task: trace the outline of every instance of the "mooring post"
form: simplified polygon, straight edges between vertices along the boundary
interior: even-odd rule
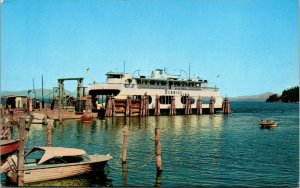
[[[115,116],[115,108],[116,110],[115,105],[115,97],[116,96],[112,95],[112,116]]]
[[[191,97],[189,95],[189,115],[193,114],[192,113],[191,102]]]
[[[209,107],[209,112],[210,114],[214,114],[214,106],[215,100],[213,96],[212,95],[210,100]]]
[[[130,95],[129,97],[129,103],[128,101],[129,105],[129,116],[132,116],[132,103]]]
[[[58,110],[59,120],[60,125],[62,121],[61,114],[61,103],[59,103],[58,106]]]
[[[106,111],[105,109],[105,117],[109,117],[109,110],[110,100],[110,96],[108,96],[106,100],[105,107]]]
[[[227,113],[230,114],[231,113],[230,104],[229,100],[228,99],[227,108]]]
[[[230,106],[229,101],[227,96],[226,96],[223,102],[223,106],[222,113],[225,114],[230,114],[231,113],[230,110]]]
[[[160,116],[160,98],[157,94],[156,96],[155,109],[155,116]]]
[[[201,116],[202,112],[202,98],[200,95],[197,101],[197,114],[200,114]]]
[[[144,116],[144,96],[141,96],[140,103],[140,107],[139,116]]]
[[[144,104],[145,110],[145,116],[149,116],[149,98],[146,92],[145,95],[145,106]]]
[[[11,132],[12,126],[10,121],[9,118],[5,117],[3,126],[2,128],[4,132],[2,134],[2,138],[5,139],[10,140],[11,138]]]
[[[123,128],[123,140],[122,155],[122,162],[123,164],[126,163],[127,151],[127,132],[128,128],[129,127],[125,126]]]
[[[159,128],[155,128],[155,146],[156,162],[157,174],[161,173],[162,171],[162,167],[161,152],[160,136],[160,130]]]
[[[129,115],[130,113],[129,106],[130,108],[129,100],[130,96],[127,96],[126,102],[125,113],[125,117],[131,116]]]
[[[13,122],[13,119],[14,111],[11,107],[11,105],[8,105],[8,109],[10,116],[10,121]]]
[[[19,131],[19,140],[18,157],[18,161],[17,165],[18,173],[17,171],[18,186],[23,186],[24,182],[24,155],[25,137],[25,118],[21,118],[20,120]]]
[[[52,146],[52,128],[54,120],[50,119],[48,119],[47,122],[48,122],[47,125],[47,146],[50,147]]]
[[[225,114],[226,114],[226,108],[227,104],[226,101],[226,97],[222,103],[222,113]]]

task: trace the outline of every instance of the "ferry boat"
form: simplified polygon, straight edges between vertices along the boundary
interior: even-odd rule
[[[167,74],[165,70],[161,69],[157,69],[152,72],[150,76],[142,75],[135,75],[135,73],[140,71],[135,71],[132,75],[124,72],[113,72],[111,71],[106,74],[107,78],[105,83],[94,83],[89,85],[88,90],[89,93],[92,97],[93,111],[99,111],[105,109],[105,104],[109,96],[114,96],[116,100],[126,100],[129,95],[132,100],[141,100],[142,96],[147,95],[148,97],[148,107],[150,116],[154,114],[156,99],[157,95],[159,98],[160,108],[161,114],[168,114],[172,101],[175,97],[175,102],[176,114],[183,114],[186,106],[186,99],[189,95],[191,110],[193,114],[197,111],[197,101],[200,95],[201,96],[203,113],[208,113],[210,100],[214,99],[214,113],[218,110],[222,109],[222,98],[218,87],[209,87],[207,80],[200,79],[199,77],[190,79],[183,78],[179,75],[173,75]],[[124,115],[124,113],[118,113],[115,115]]]

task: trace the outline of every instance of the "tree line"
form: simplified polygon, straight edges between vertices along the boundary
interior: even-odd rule
[[[297,87],[294,87],[284,90],[280,96],[279,96],[276,94],[270,95],[266,101],[267,102],[299,102],[299,86],[295,86]]]

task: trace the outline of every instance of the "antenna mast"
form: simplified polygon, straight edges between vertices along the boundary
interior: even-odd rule
[[[125,73],[125,61],[124,59],[123,66],[123,73]]]
[[[36,108],[36,94],[34,84],[34,79],[32,79],[33,83],[33,87],[34,99],[34,108]]]
[[[190,79],[190,61],[189,63],[189,81]]]
[[[44,108],[44,98],[43,85],[43,74],[42,76],[42,108]]]

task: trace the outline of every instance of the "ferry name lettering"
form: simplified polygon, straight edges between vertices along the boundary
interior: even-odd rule
[[[167,90],[166,88],[165,93],[166,94],[172,94],[179,95],[183,95],[182,91],[172,90]]]

